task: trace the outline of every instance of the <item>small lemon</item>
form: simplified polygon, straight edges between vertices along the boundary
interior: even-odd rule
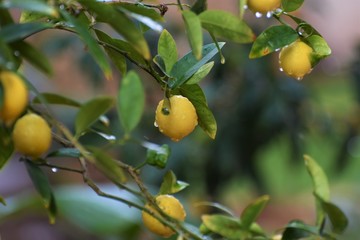
[[[170,96],[169,101],[165,100],[161,100],[158,105],[156,111],[155,120],[155,124],[163,134],[169,137],[174,141],[178,141],[180,140],[192,132],[198,123],[198,119],[195,108],[191,102],[187,98],[180,95],[175,95],[171,97]]]
[[[278,8],[281,4],[281,0],[248,0],[247,3],[248,8],[253,12],[256,13],[258,12],[259,13],[265,14]]]
[[[18,119],[15,124],[12,135],[13,140],[14,144],[16,150],[23,154],[34,158],[38,157],[48,150],[51,144],[52,138],[51,134],[51,130],[47,122],[40,116],[34,113],[30,113]]]
[[[160,195],[155,198],[156,203],[159,207],[165,213],[171,217],[180,221],[184,221],[185,217],[186,217],[186,213],[182,205],[179,200],[174,197],[170,195]],[[142,219],[146,227],[152,232],[158,235],[166,238],[172,236],[175,232],[171,229],[163,224],[147,212],[142,211]],[[144,207],[150,210],[156,214],[158,214],[155,209],[148,204]]]
[[[311,54],[313,50],[310,46],[303,42],[299,40],[283,48],[280,52],[279,56],[279,60],[280,68],[288,75],[297,79],[301,79],[308,73],[312,70],[311,59]]]
[[[3,92],[3,98],[2,105],[0,111],[0,117],[5,123],[9,124],[16,120],[25,109],[28,101],[28,91],[26,86],[22,79],[16,74],[12,72],[8,71],[2,71],[0,74],[0,84],[2,84]]]

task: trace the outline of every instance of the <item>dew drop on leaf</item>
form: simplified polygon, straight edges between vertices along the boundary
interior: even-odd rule
[[[55,168],[51,168],[51,171],[54,173],[58,172],[58,169],[54,167]]]
[[[255,14],[256,18],[261,18],[263,14],[259,12],[256,12]]]

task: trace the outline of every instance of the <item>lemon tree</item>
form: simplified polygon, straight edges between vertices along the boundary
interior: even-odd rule
[[[45,169],[60,170],[80,175],[86,185],[101,197],[118,201],[142,212],[143,227],[164,238],[177,234],[180,239],[271,239],[273,234],[265,231],[256,221],[270,199],[267,194],[251,202],[238,217],[234,213],[202,215],[199,226],[185,222],[186,211],[180,202],[173,195],[187,188],[189,184],[179,180],[171,169],[166,172],[160,185],[150,190],[142,177],[143,166],[157,167],[153,171],[169,167],[168,163],[171,159],[171,149],[168,143],[160,143],[135,133],[140,124],[147,126],[157,125],[157,137],[165,135],[164,141],[170,139],[177,141],[189,136],[197,126],[211,139],[216,139],[217,121],[208,104],[201,81],[206,78],[215,65],[226,63],[226,57],[222,52],[227,42],[252,45],[249,55],[250,60],[280,51],[280,66],[287,75],[296,78],[302,78],[324,58],[331,54],[331,50],[320,33],[304,20],[291,13],[302,7],[303,0],[292,1],[258,0],[238,1],[240,11],[237,15],[223,10],[209,9],[205,0],[158,4],[153,1],[113,1],[75,0],[69,1],[9,0],[0,3],[0,169],[4,168],[8,162],[17,160],[17,156],[23,162],[49,216],[50,223],[55,224],[58,216],[57,201]],[[40,92],[32,83],[33,79],[23,71],[24,62],[31,64],[34,68],[50,78],[54,71],[47,57],[26,39],[48,29],[70,34],[79,39],[107,81],[116,81],[116,95],[98,95],[81,102],[55,92]],[[283,239],[330,236],[343,233],[347,225],[347,218],[337,206],[330,202],[327,179],[320,166],[309,157],[305,157],[305,164],[314,183],[314,190],[317,204],[315,225],[311,225],[298,221],[293,221],[278,231],[276,237],[282,235]],[[177,41],[164,22],[170,17],[169,8],[173,8],[182,21],[182,35],[186,37],[189,49],[187,53],[180,52]],[[257,35],[243,17],[246,4],[255,21],[255,13],[267,13],[268,17],[277,20],[279,24],[268,27]],[[88,169],[89,165],[116,187],[137,199],[131,200],[122,194],[116,195],[107,192],[92,179]],[[144,84],[144,73],[154,80],[150,83],[159,91],[162,100],[156,105],[148,106],[151,102]],[[129,151],[127,147],[135,145],[139,153],[146,151],[141,162],[117,155],[117,151]],[[75,110],[74,118],[65,123],[57,118],[57,105]],[[53,160],[59,157],[73,159],[79,166],[60,164]],[[331,219],[332,230],[325,232],[324,228],[326,216]],[[147,108],[151,108],[152,120],[142,117]],[[62,209],[63,213],[74,214],[69,203]],[[12,14],[15,8],[21,13],[18,21]],[[221,210],[227,209],[219,205],[210,203]],[[102,224],[114,226],[114,221],[110,221]],[[87,223],[98,219],[81,219]],[[85,139],[101,138],[100,142]],[[6,204],[6,199],[0,197],[0,202]],[[117,131],[110,127],[117,123]],[[210,38],[204,37],[205,31]]]

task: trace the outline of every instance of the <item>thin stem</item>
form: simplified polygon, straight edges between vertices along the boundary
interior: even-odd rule
[[[40,163],[37,165],[42,166],[48,167],[50,168],[54,168],[60,170],[71,172],[82,174],[84,173],[84,170],[82,169],[75,169],[62,166],[55,165],[47,163]]]
[[[177,0],[178,5],[180,8],[182,12],[184,10],[182,5],[181,0]]]

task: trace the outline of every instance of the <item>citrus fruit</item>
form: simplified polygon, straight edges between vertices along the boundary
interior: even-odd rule
[[[198,119],[195,108],[191,102],[187,98],[180,95],[175,95],[167,99],[160,101],[157,107],[155,117],[155,124],[163,134],[169,137],[174,141],[178,141],[180,140],[192,132],[198,123],[197,119]]]
[[[182,205],[179,200],[174,197],[170,195],[160,195],[155,198],[156,203],[162,211],[171,217],[180,221],[184,220],[186,216],[186,213]],[[142,210],[142,219],[146,227],[152,232],[160,236],[164,237],[168,237],[172,236],[175,232],[170,228],[164,225],[158,220],[154,217],[148,213]],[[155,214],[159,215],[159,213],[152,207],[148,204],[144,206]]]
[[[42,117],[38,115],[33,113],[29,113],[18,119],[15,124],[13,129],[12,136],[15,148],[19,152],[23,154],[34,158],[38,157],[48,150],[51,144],[52,137],[51,134],[51,130],[48,124]]]
[[[0,74],[0,83],[2,86],[3,94],[2,105],[0,109],[0,117],[5,123],[9,124],[16,120],[25,109],[28,101],[28,91],[26,86],[22,79],[15,73],[8,71],[2,71]]]
[[[256,13],[260,13],[265,14],[278,8],[281,4],[281,0],[248,0],[247,3],[248,8],[253,12]]]
[[[311,54],[313,50],[310,46],[303,42],[299,40],[283,48],[280,52],[279,56],[279,60],[280,68],[288,75],[297,79],[302,79],[304,75],[308,73],[312,70],[311,59]]]

